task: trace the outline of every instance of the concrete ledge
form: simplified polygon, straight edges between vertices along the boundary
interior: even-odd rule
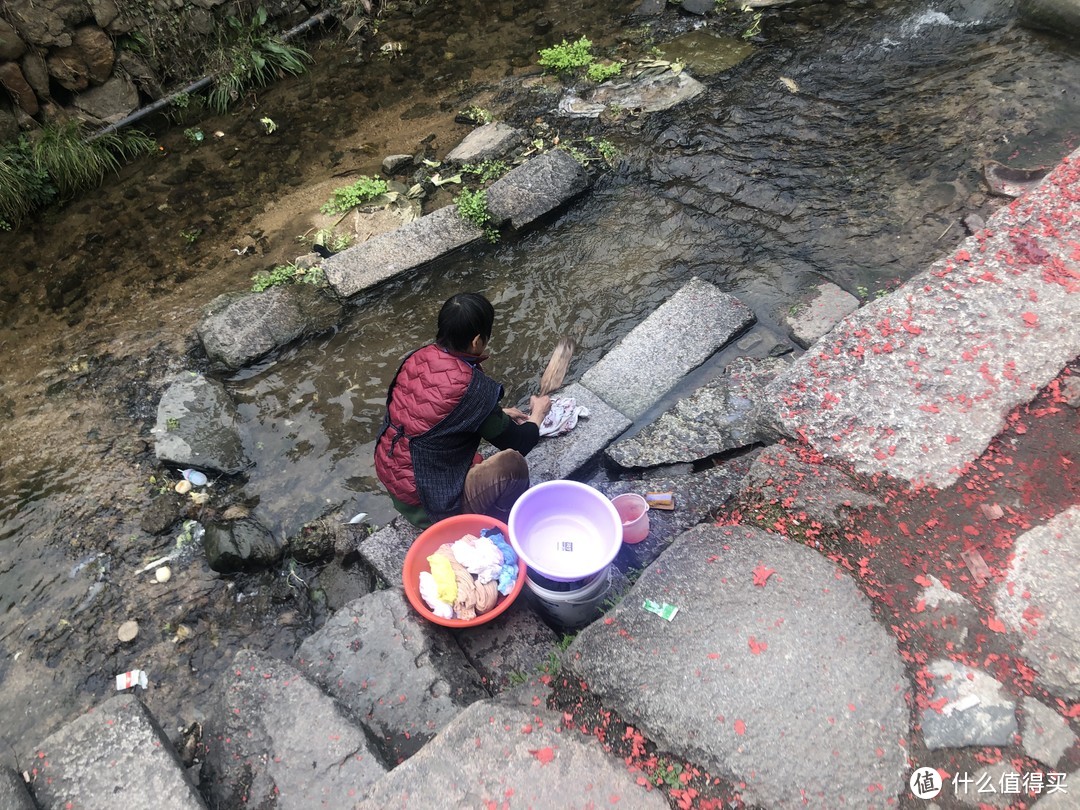
[[[535,484],[550,480],[567,478],[605,448],[616,437],[630,426],[631,420],[605,403],[592,391],[580,384],[573,384],[558,392],[558,396],[574,398],[578,404],[589,408],[590,416],[581,418],[571,432],[562,436],[541,439],[539,444],[527,455],[531,482]]]

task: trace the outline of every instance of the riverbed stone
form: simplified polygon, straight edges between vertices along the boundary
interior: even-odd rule
[[[1075,40],[1080,39],[1080,2],[1076,0],[1021,0],[1018,10],[1019,22],[1025,27],[1048,31],[1064,38]]]
[[[937,640],[940,649],[951,649],[948,645],[958,648],[967,640],[970,626],[974,626],[980,619],[979,611],[966,597],[948,588],[936,577],[928,575],[929,584],[917,597],[916,604],[921,601],[924,608],[918,618],[920,627],[931,638]]]
[[[810,346],[826,334],[840,321],[859,307],[858,299],[831,282],[821,281],[800,296],[793,309],[784,316],[783,321],[791,333],[793,339],[801,346],[805,348]]]
[[[1036,803],[1032,806],[1031,810],[1074,810],[1076,803],[1075,785],[1080,784],[1080,770],[1075,770],[1067,774],[1060,774],[1054,779],[1055,785],[1054,789],[1049,789],[1050,781],[1049,774],[1047,774],[1041,796]]]
[[[0,765],[0,806],[8,810],[38,810],[28,791],[22,776],[7,766]]]
[[[589,416],[580,418],[575,429],[561,436],[542,438],[526,457],[529,467],[530,479],[533,484],[569,477],[595,457],[617,436],[632,424],[629,418],[600,399],[594,391],[578,382],[559,390],[559,396],[573,398],[578,406],[584,406],[589,410]]]
[[[18,64],[11,62],[0,64],[0,86],[7,90],[20,109],[28,115],[36,115],[39,109],[39,103],[36,95],[26,80]]]
[[[665,9],[667,0],[642,0],[632,13],[631,17],[653,17],[661,15]]]
[[[0,62],[10,60],[18,60],[26,51],[26,45],[20,37],[13,26],[5,20],[0,19]]]
[[[184,774],[180,761],[167,737],[145,706],[133,694],[119,694],[95,707],[47,738],[35,750],[35,773],[30,786],[37,805],[44,810],[78,807],[88,810],[110,810],[117,807],[152,807],[164,810],[206,810],[206,804]]]
[[[283,556],[287,546],[275,537],[273,533],[253,519],[246,518],[229,522],[209,522],[205,527],[203,545],[209,567],[220,573],[234,573],[240,571],[254,571],[274,566]]]
[[[998,587],[994,603],[997,616],[1010,630],[1021,631],[1021,651],[1038,672],[1037,681],[1053,693],[1070,700],[1080,699],[1080,601],[1075,573],[1080,565],[1080,506],[1075,506],[1056,516],[1044,525],[1029,530],[1017,539],[1005,580]]]
[[[535,158],[512,170],[487,189],[487,204],[492,223],[497,227],[509,222],[513,228],[520,229],[563,205],[586,190],[589,185],[588,176],[581,164],[566,151],[557,149]]]
[[[91,83],[98,85],[105,83],[112,73],[115,60],[115,52],[111,39],[102,29],[95,25],[86,25],[75,29],[73,36],[73,45],[81,50],[83,60],[86,65]]]
[[[359,555],[366,565],[382,580],[392,586],[402,587],[402,570],[407,552],[421,531],[401,516],[397,516],[389,523],[370,536],[361,540],[358,546]]]
[[[222,383],[193,372],[183,372],[173,377],[163,393],[158,405],[156,424],[154,428],[156,457],[159,461],[232,475],[242,472],[250,465],[238,428],[238,419],[235,405]]]
[[[496,695],[509,688],[513,679],[523,677],[536,672],[539,666],[547,662],[558,641],[558,635],[541,620],[537,613],[527,607],[524,599],[518,599],[510,609],[486,624],[473,628],[466,628],[457,632],[456,638],[468,660],[481,676],[488,691]]]
[[[1076,318],[1079,268],[1070,239],[1047,223],[1080,217],[1080,149],[1030,193],[991,215],[987,230],[964,240],[955,251],[892,293],[855,311],[768,387],[769,400],[779,428],[789,436],[800,436],[821,452],[841,457],[861,473],[881,473],[941,488],[953,484],[966,464],[979,457],[1005,425],[1008,414],[1056,377],[1064,366],[1080,353],[1080,319]]]
[[[472,704],[455,718],[420,753],[382,778],[357,806],[358,810],[383,810],[390,807],[440,808],[493,806],[547,808],[627,807],[636,810],[662,810],[669,806],[662,793],[639,786],[623,761],[606,753],[594,739],[562,729],[560,716],[545,707],[525,707],[502,701],[488,700]]]
[[[125,75],[115,75],[103,84],[89,89],[75,96],[72,101],[73,105],[92,119],[96,123],[115,123],[138,107],[138,92],[130,78]]]
[[[390,176],[406,170],[413,164],[413,156],[408,154],[395,154],[384,157],[381,166],[382,171],[385,175]]]
[[[787,364],[779,359],[752,360],[741,358],[731,364],[723,375],[699,388],[690,396],[680,400],[654,422],[631,437],[617,441],[605,453],[611,460],[623,467],[645,467],[695,461],[715,454],[748,446],[763,440],[757,417],[757,406],[765,387]]]
[[[452,251],[480,241],[484,235],[481,229],[461,218],[455,205],[449,205],[386,233],[340,252],[324,260],[323,266],[327,279],[339,297],[347,298],[403,273],[417,268]]]
[[[581,377],[581,382],[610,405],[633,420],[641,416],[690,371],[697,367],[755,320],[753,312],[743,303],[710,283],[695,277],[680,289],[636,327]]]
[[[446,156],[445,161],[457,164],[480,163],[486,160],[503,158],[523,140],[523,132],[502,122],[490,122],[474,129],[455,147]]]
[[[939,659],[930,663],[928,669],[932,676],[932,694],[927,704],[921,709],[919,717],[925,745],[930,750],[971,746],[1001,746],[1014,744],[1018,730],[1015,713],[1016,703],[1005,691],[1001,683],[986,673],[946,659]]]
[[[677,73],[669,69],[656,73],[652,67],[638,74],[632,66],[623,71],[627,78],[618,78],[607,81],[589,90],[580,97],[570,92],[559,101],[558,112],[564,116],[598,118],[601,114],[614,109],[649,113],[668,109],[701,94],[705,89],[704,85],[683,70]]]
[[[306,810],[313,807],[348,807],[387,771],[372,749],[362,728],[329,696],[288,663],[241,649],[223,676],[218,691],[218,706],[204,730],[207,747],[204,772],[211,774],[203,783],[216,807],[274,807],[278,810]]]
[[[24,55],[19,64],[26,80],[37,95],[39,100],[45,100],[50,98],[50,80],[48,70],[44,58],[38,53],[31,51]]]
[[[869,788],[887,797],[899,793],[908,764],[902,740],[908,736],[907,682],[894,638],[874,620],[869,602],[850,578],[817,552],[773,534],[745,526],[701,526],[681,535],[640,578],[607,618],[584,629],[567,650],[566,664],[604,704],[664,750],[745,784],[742,794],[746,803],[774,808],[863,804]],[[674,605],[680,610],[671,623],[640,608],[645,598]]]
[[[782,443],[768,448],[757,456],[744,482],[744,489],[762,497],[766,503],[782,504],[784,511],[799,520],[815,521],[832,528],[841,527],[853,512],[866,508],[882,507],[883,503],[877,498],[862,491],[854,480],[824,461],[813,463],[801,460],[797,452]]]
[[[293,661],[297,668],[340,701],[370,731],[385,761],[392,766],[415,754],[465,707],[488,696],[480,676],[467,660],[450,631],[422,620],[408,603],[401,588],[391,588],[366,595],[336,612],[318,632],[304,640]]]
[[[695,15],[704,16],[714,12],[716,8],[715,0],[682,0],[680,7],[684,12]]]
[[[1077,742],[1077,737],[1072,731],[1068,721],[1054,709],[1034,697],[1026,696],[1022,699],[1022,735],[1024,751],[1029,756],[1053,768],[1064,754]]]
[[[240,368],[293,341],[332,328],[342,317],[342,306],[319,289],[307,283],[272,287],[262,292],[237,292],[220,295],[207,305],[196,330],[204,349],[211,360],[222,363],[231,368]]]
[[[955,790],[955,796],[961,806],[978,808],[982,810],[989,808],[1008,808],[1013,806],[1016,799],[1023,789],[1022,776],[1007,759],[979,769],[971,775],[971,784],[965,784],[962,774]],[[1011,783],[1017,786],[1011,793],[1002,789]],[[946,790],[953,791],[951,780],[946,780]]]

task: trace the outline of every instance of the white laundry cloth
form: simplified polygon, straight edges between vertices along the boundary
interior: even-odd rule
[[[559,397],[552,400],[550,409],[539,429],[539,436],[544,437],[562,435],[573,429],[577,424],[579,417],[589,417],[589,410],[584,406],[578,406],[575,399],[571,397]]]

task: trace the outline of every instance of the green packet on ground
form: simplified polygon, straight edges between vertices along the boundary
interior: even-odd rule
[[[647,611],[655,614],[670,622],[677,614],[680,608],[666,603],[659,604],[651,600],[646,599],[641,607]]]

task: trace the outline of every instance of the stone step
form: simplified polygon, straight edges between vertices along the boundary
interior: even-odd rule
[[[36,748],[31,783],[32,795],[40,810],[64,810],[75,807],[85,810],[114,810],[118,807],[151,807],[163,810],[206,810],[205,802],[186,776],[171,743],[143,704],[133,695],[119,693],[50,736]]]
[[[637,326],[581,378],[581,383],[618,411],[633,420],[641,416],[680,380],[754,321],[755,317],[749,308],[737,299],[696,276]]]
[[[1076,317],[1080,295],[1080,261],[1077,256],[1074,223],[1080,215],[1080,153],[1078,149],[1034,190],[990,217],[987,227],[965,240],[955,251],[895,291],[850,315],[769,386],[770,409],[779,428],[788,435],[800,437],[822,452],[846,460],[862,473],[881,473],[942,488],[953,484],[966,464],[978,458],[1005,425],[1007,415],[1053,380],[1067,363],[1080,354],[1080,318]]]
[[[670,806],[661,792],[640,787],[623,762],[607,754],[593,738],[581,736],[574,729],[562,730],[560,716],[542,707],[525,707],[505,702],[480,701],[461,712],[423,750],[381,779],[357,807],[361,810],[383,810],[390,807],[441,808],[460,807],[521,807],[575,809],[616,806],[645,810],[661,810]]]
[[[910,688],[894,637],[875,621],[869,602],[849,576],[812,549],[754,528],[702,526],[681,535],[639,579],[615,609],[580,633],[567,651],[566,666],[588,684],[589,692],[626,722],[637,727],[660,748],[745,785],[741,795],[748,804],[773,808],[867,806],[867,796],[897,796],[905,783],[909,713],[904,696]],[[679,612],[670,622],[641,608],[645,598],[678,606]]]
[[[0,766],[0,808],[7,810],[38,810],[28,791],[27,786],[22,776],[6,766]]]
[[[216,807],[273,806],[280,810],[350,806],[388,770],[372,750],[364,731],[336,702],[289,664],[241,649],[226,674],[219,690],[217,710],[204,728],[206,779],[204,786]]]

